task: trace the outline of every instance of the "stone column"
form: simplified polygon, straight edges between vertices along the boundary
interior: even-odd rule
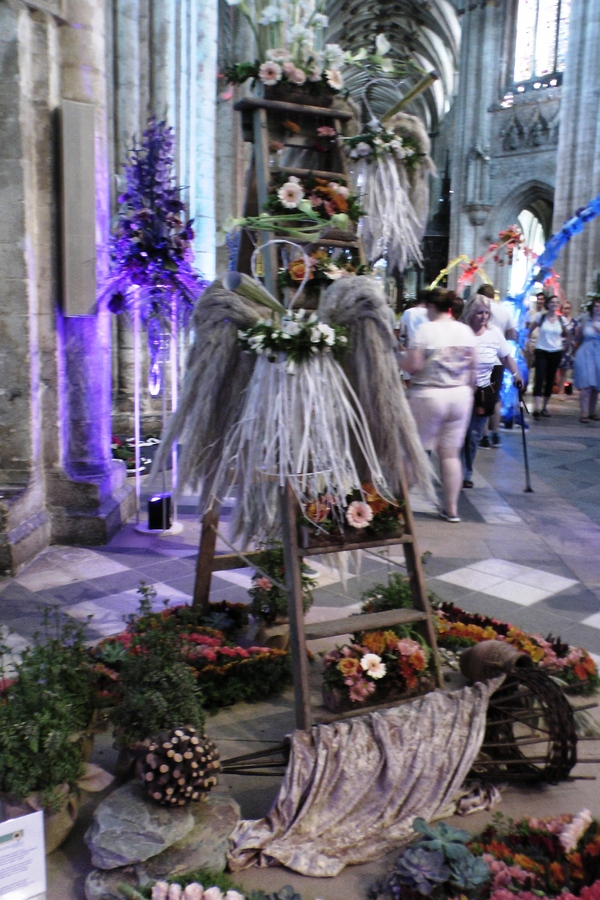
[[[552,231],[557,232],[566,220],[600,192],[600,55],[598,51],[600,39],[600,5],[582,0],[572,0],[568,52],[562,89],[561,118],[558,149],[557,176]],[[577,308],[591,287],[595,275],[600,269],[600,223],[597,217],[579,234],[574,236],[564,248],[555,266],[561,277],[561,286]]]
[[[81,543],[98,543],[106,541],[132,511],[131,492],[126,485],[124,466],[111,459],[111,325],[109,312],[101,307],[94,316],[74,317],[58,316],[60,414],[63,440],[62,457],[63,473],[53,472],[49,481],[49,499],[53,506],[53,538],[58,541]],[[108,232],[110,212],[106,111],[105,32],[104,5],[93,0],[67,0],[67,24],[60,29],[61,77],[61,96],[66,99],[92,104],[95,110],[94,125],[96,192],[97,278],[100,285],[108,272]]]

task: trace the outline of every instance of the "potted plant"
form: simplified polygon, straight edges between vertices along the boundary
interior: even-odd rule
[[[251,608],[253,616],[268,625],[288,620],[288,593],[280,587],[285,581],[285,571],[283,545],[279,543],[272,543],[262,548],[259,554],[255,559],[257,566],[262,572],[255,572],[252,579],[252,587],[248,590],[252,601]],[[308,566],[302,561],[301,568],[301,576],[303,596],[303,608],[305,613],[312,606],[313,600],[312,590],[316,587],[317,581],[310,573]]]
[[[45,815],[46,853],[51,852],[64,840],[76,818],[78,806],[77,782],[83,771],[84,757],[83,737],[95,709],[90,665],[84,644],[83,629],[74,623],[62,623],[57,611],[48,610],[45,614],[43,631],[35,635],[31,646],[23,651],[20,662],[9,671],[6,664],[7,647],[0,647],[0,789],[5,817],[11,817],[42,809]]]

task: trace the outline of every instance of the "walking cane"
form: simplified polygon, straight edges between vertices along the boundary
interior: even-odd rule
[[[530,481],[530,476],[527,451],[524,414],[525,412],[529,413],[524,400],[523,390],[520,386],[518,390],[519,398],[519,405],[522,434],[523,451],[526,483],[525,492],[533,492]]]

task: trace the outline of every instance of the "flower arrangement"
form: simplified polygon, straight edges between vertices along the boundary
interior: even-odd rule
[[[284,583],[285,577],[284,552],[282,544],[276,543],[263,547],[255,560],[262,572],[255,572],[252,578],[252,586],[249,590],[252,613],[256,618],[262,620],[269,625],[275,622],[278,618],[287,617],[288,613],[288,594],[279,585]],[[317,584],[317,579],[311,575],[308,566],[302,560],[300,568],[304,612],[309,610],[313,602],[312,592]]]
[[[276,362],[283,358],[286,360],[288,374],[294,374],[297,366],[319,353],[331,353],[338,359],[347,345],[346,330],[338,326],[330,326],[319,321],[315,313],[307,314],[305,310],[291,311],[277,320],[269,319],[260,321],[245,331],[238,331],[238,340],[244,349],[258,355],[264,355],[269,361]]]
[[[251,78],[257,83],[267,87],[273,86],[281,83],[296,87],[304,87],[309,95],[318,96],[324,94],[334,95],[342,89],[344,83],[341,71],[345,58],[344,52],[337,44],[324,44],[324,32],[328,24],[322,0],[256,0],[253,15],[248,4],[242,0],[226,0],[229,6],[237,7],[247,20],[254,34],[258,58],[252,62],[235,63],[225,69],[225,76],[230,83],[239,84]]]
[[[503,640],[511,644],[521,651],[529,654],[535,663],[563,681],[575,692],[585,694],[594,692],[600,685],[600,680],[595,662],[585,649],[572,647],[551,635],[545,638],[538,634],[529,634],[510,624],[482,615],[468,613],[451,603],[442,603],[437,611],[436,621],[437,638],[441,647],[456,650],[465,648],[485,640]]]
[[[170,727],[194,723],[189,717],[183,721],[173,722],[173,709],[183,702],[183,691],[177,692],[176,681],[172,689],[177,696],[171,699],[164,694],[171,685],[168,675],[172,668],[181,666],[185,672],[182,683],[193,696],[200,689],[202,709],[213,710],[243,700],[250,702],[270,696],[289,684],[291,676],[289,656],[285,652],[261,646],[242,647],[230,640],[220,631],[202,624],[218,615],[233,620],[233,629],[239,630],[248,613],[238,609],[239,604],[228,604],[224,612],[221,603],[204,619],[194,607],[184,606],[169,607],[161,612],[153,612],[150,605],[152,590],[143,585],[139,615],[130,617],[126,631],[101,641],[89,652],[94,667],[95,685],[99,703],[115,707],[116,722],[130,732],[138,714],[129,715],[123,707],[124,689],[131,680],[131,702],[137,711],[140,697],[149,704],[145,715],[141,709],[137,730],[148,730],[151,713],[155,709],[156,719],[146,737]],[[145,683],[128,678],[128,674],[136,665],[152,669],[145,678]],[[145,651],[150,641],[154,649],[149,660]]]
[[[324,494],[306,504],[303,511],[302,526],[308,529],[308,535],[313,537],[321,535],[338,536],[342,539],[357,537],[368,540],[378,536],[396,535],[404,529],[404,520],[401,501],[383,498],[372,483],[364,482],[361,486],[346,497],[346,505],[341,509],[329,495]]]
[[[421,642],[417,633],[405,626],[392,629],[358,633],[353,636],[350,643],[338,647],[324,656],[324,678],[323,682],[325,703],[332,708],[363,703],[370,697],[372,702],[383,702],[395,696],[415,693],[429,676],[430,653],[427,647]]]
[[[413,829],[420,837],[401,852],[393,864],[390,872],[372,885],[368,893],[368,900],[413,900],[429,896],[434,900],[448,900],[459,897],[468,900],[485,896],[485,890],[491,879],[491,871],[486,859],[472,851],[467,845],[471,837],[466,831],[456,829],[443,822],[434,827],[429,825],[421,818],[414,818]]]
[[[519,226],[515,224],[500,232],[496,241],[490,243],[484,254],[472,259],[464,254],[454,259],[444,268],[430,286],[431,290],[457,266],[460,266],[460,272],[457,283],[459,288],[472,284],[476,276],[480,276],[484,282],[490,282],[483,267],[491,260],[500,265],[512,263],[514,253],[518,248],[530,259],[535,260],[537,255],[532,249],[526,246],[523,234]]]
[[[575,815],[569,814],[543,818],[506,819],[500,814],[494,815],[494,821],[470,843],[471,850],[488,865],[491,875],[484,896],[493,900],[531,900],[535,897],[542,898],[559,897],[563,900],[596,900],[600,895],[600,823],[592,818],[589,810],[585,809]]]
[[[417,140],[406,135],[402,136],[394,132],[389,132],[381,127],[378,131],[369,129],[363,134],[342,138],[348,155],[351,159],[358,160],[363,159],[369,163],[389,154],[397,160],[402,161],[407,168],[411,168],[419,164],[422,155]]]
[[[264,208],[267,213],[273,216],[285,215],[295,210],[312,217],[317,216],[322,223],[344,230],[348,230],[350,222],[357,223],[363,212],[356,197],[342,181],[319,177],[310,173],[301,178],[281,172],[273,175],[270,193]]]
[[[140,305],[143,322],[157,319],[168,326],[172,319],[172,299],[176,301],[177,316],[183,326],[188,322],[195,301],[207,284],[193,267],[193,220],[182,219],[185,206],[181,198],[182,188],[174,185],[173,129],[151,117],[138,146],[134,138],[125,167],[125,189],[118,199],[121,206],[111,244],[111,270],[102,294],[109,298],[108,307],[115,314],[131,308],[134,295]]]
[[[279,271],[278,282],[281,287],[290,288],[297,290],[302,282],[306,279],[305,286],[305,292],[309,294],[317,292],[327,287],[338,279],[355,275],[364,274],[366,267],[362,264],[354,262],[353,258],[336,257],[324,249],[315,251],[307,256],[308,264],[303,256],[289,260]]]

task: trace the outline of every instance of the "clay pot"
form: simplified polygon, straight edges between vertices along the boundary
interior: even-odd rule
[[[462,652],[459,659],[460,670],[470,683],[481,681],[509,672],[517,668],[533,668],[533,661],[529,655],[518,650],[508,642],[493,640],[481,642]]]
[[[43,811],[44,819],[45,854],[50,854],[61,845],[70,833],[76,822],[80,804],[79,792],[70,789],[68,785],[64,784],[58,789],[64,797],[60,809],[56,812],[45,809],[41,803],[39,795],[33,795],[20,802],[8,795],[4,795],[0,804],[2,815],[4,819],[16,818],[37,811]]]

